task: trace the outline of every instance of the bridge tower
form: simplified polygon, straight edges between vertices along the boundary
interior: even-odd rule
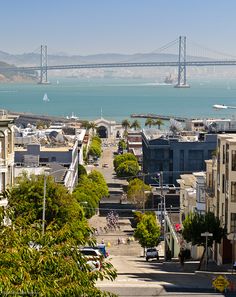
[[[186,36],[179,36],[179,52],[178,69],[178,80],[177,85],[174,86],[177,88],[188,88],[189,86],[186,81]]]
[[[40,79],[39,84],[49,84],[47,74],[47,45],[41,45],[40,64]]]

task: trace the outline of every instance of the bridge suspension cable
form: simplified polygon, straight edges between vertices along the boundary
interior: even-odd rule
[[[156,49],[152,50],[153,51],[146,53],[149,54],[157,54],[162,53],[168,49],[172,48],[178,44],[178,38],[175,38],[177,39],[171,41]],[[140,56],[126,60],[126,62],[133,62],[138,61],[140,60]],[[175,48],[176,52],[175,51],[175,55],[177,51],[177,48]],[[143,60],[143,56],[141,59]]]
[[[195,51],[195,56],[209,58],[207,59],[212,58],[218,60],[224,60],[225,58],[232,59],[236,59],[236,56],[231,54],[227,53],[212,49],[188,39],[188,56],[190,56],[189,51],[190,53],[189,46],[193,45],[192,46],[194,47]],[[196,50],[199,49],[203,51],[203,55],[199,54]],[[216,55],[214,56],[208,56],[212,54]]]

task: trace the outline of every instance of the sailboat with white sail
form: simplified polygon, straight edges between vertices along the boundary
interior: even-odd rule
[[[44,102],[49,102],[50,100],[47,95],[47,93],[45,93],[43,99]]]

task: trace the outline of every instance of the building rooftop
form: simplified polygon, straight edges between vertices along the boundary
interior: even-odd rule
[[[74,144],[70,143],[72,144],[64,145],[58,146],[60,145],[55,146],[45,145],[46,146],[40,145],[40,151],[44,151],[57,152],[63,151],[63,152],[71,150],[73,148]],[[15,151],[18,151],[27,152],[27,147],[18,146],[20,147],[15,147]],[[28,144],[31,145],[35,145],[33,144]]]

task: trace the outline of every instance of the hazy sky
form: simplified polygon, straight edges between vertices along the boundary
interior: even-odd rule
[[[1,27],[0,34],[0,50],[12,53],[20,53],[33,51],[41,44],[48,44],[48,52],[65,52],[69,54],[79,54],[83,55],[108,52],[121,53],[149,52],[176,38],[180,35],[186,35],[187,38],[211,48],[230,53],[236,55],[236,0],[106,0],[0,0],[0,23]]]

